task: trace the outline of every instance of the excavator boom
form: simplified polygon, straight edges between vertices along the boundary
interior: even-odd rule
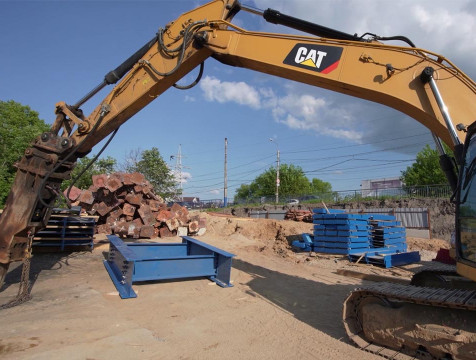
[[[76,161],[90,152],[93,147],[168,89],[199,65],[200,73],[194,84],[200,80],[204,61],[211,57],[227,65],[241,67],[357,97],[389,106],[413,118],[428,128],[432,133],[441,156],[440,160],[461,205],[457,221],[457,236],[458,272],[476,282],[476,240],[472,235],[476,230],[476,200],[472,187],[476,141],[469,142],[463,147],[467,130],[474,139],[475,127],[470,125],[476,120],[476,83],[443,56],[418,48],[408,39],[402,36],[365,39],[291,17],[269,9],[264,12],[249,9],[235,0],[215,0],[184,14],[160,30],[155,37],[114,70],[108,73],[100,84],[75,104],[69,105],[63,102],[56,103],[56,119],[50,131],[39,136],[17,164],[17,174],[0,221],[0,286],[11,262],[21,260],[28,256],[33,235],[46,224],[60,190],[62,181],[69,178]],[[346,303],[346,326],[355,341],[354,332],[368,331],[370,337],[378,338],[372,328],[363,324],[366,309],[385,306],[392,303],[392,308],[403,306],[407,309],[428,307],[428,302],[419,300],[411,289],[400,289],[400,295],[390,288],[378,292],[374,289],[360,290],[352,294]],[[282,24],[312,34],[307,36],[246,31],[230,22],[239,10],[246,10],[262,16],[270,22]],[[446,345],[427,351],[434,356],[438,356],[446,351],[456,358],[471,358],[472,350],[467,341],[452,335],[439,337],[448,342],[461,342],[461,346]],[[474,316],[473,293],[468,292],[464,301],[448,302],[453,293],[448,293],[448,298],[432,300],[436,307],[451,309],[458,306],[462,308],[455,326],[466,317]],[[111,84],[117,84],[87,117],[79,108],[105,86]],[[409,342],[406,335],[399,338],[402,345],[413,350],[432,345],[430,340],[423,345],[413,338]],[[454,150],[455,161],[444,154],[442,141]],[[378,41],[401,40],[410,46],[390,46]],[[464,328],[466,339],[474,343],[475,335],[470,326]],[[441,330],[424,328],[425,339],[430,339]]]
[[[60,186],[63,180],[68,179],[77,159],[88,154],[96,144],[115,131],[125,122],[196,67],[213,53],[208,49],[195,47],[195,37],[199,29],[208,28],[207,18],[230,20],[237,11],[237,3],[229,0],[211,2],[183,15],[160,31],[157,37],[150,41],[122,64],[106,75],[104,81],[76,104],[71,106],[63,102],[56,103],[56,118],[49,132],[38,137],[17,164],[17,173],[0,220],[0,284],[2,284],[10,262],[22,260],[26,257],[33,234],[41,229],[47,222],[56,199],[60,194]],[[117,84],[101,103],[95,108],[89,116],[85,117],[79,107],[104,86],[117,82]]]

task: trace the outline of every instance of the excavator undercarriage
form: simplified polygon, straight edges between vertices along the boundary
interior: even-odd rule
[[[476,358],[476,283],[467,280],[456,273],[454,266],[442,265],[431,269],[424,269],[414,275],[410,284],[378,283],[356,289],[349,295],[344,304],[343,316],[344,326],[350,339],[363,350],[383,356],[389,359],[403,360],[418,359],[454,359],[468,360]]]
[[[385,357],[389,359],[455,359],[470,360],[476,358],[476,290],[466,290],[420,287],[406,285],[378,283],[372,286],[356,289],[346,300],[344,306],[344,325],[351,340],[362,349]]]

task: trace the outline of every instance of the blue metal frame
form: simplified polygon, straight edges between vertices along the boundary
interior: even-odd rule
[[[302,233],[302,240],[296,240],[292,242],[292,246],[295,250],[300,251],[311,251],[313,246],[313,238],[311,234],[304,233],[303,235]]]
[[[400,266],[409,264],[421,261],[420,255],[418,251],[408,252],[402,251],[402,252],[391,249],[371,249],[369,252],[360,254],[349,254],[349,260],[352,262],[359,260],[363,263],[385,266],[383,267],[388,268],[395,266]]]
[[[232,259],[235,255],[222,250],[187,236],[182,236],[182,243],[125,243],[117,236],[109,235],[110,247],[108,258],[104,264],[122,299],[138,297],[132,288],[132,282],[143,281],[201,277],[208,277],[222,287],[231,287],[230,279]]]
[[[94,246],[94,236],[96,221],[93,217],[83,217],[76,215],[66,216],[66,213],[62,213],[59,211],[68,211],[61,209],[53,209],[57,213],[53,213],[47,224],[46,228],[36,233],[34,239],[33,246],[59,247],[61,251],[64,251],[66,247],[77,246],[88,246],[92,250]],[[65,215],[64,217],[60,217],[57,215]]]

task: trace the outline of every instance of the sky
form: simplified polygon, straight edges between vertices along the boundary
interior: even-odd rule
[[[198,196],[202,200],[223,199],[224,189],[225,138],[228,138],[227,157],[228,198],[232,199],[236,189],[242,184],[249,184],[260,174],[276,164],[278,148],[281,163],[299,165],[310,179],[317,178],[330,183],[335,191],[359,190],[362,180],[400,177],[402,171],[412,164],[418,152],[427,144],[434,147],[430,132],[416,121],[397,111],[378,104],[241,68],[229,67],[209,58],[201,82],[191,90],[183,91],[171,88],[125,123],[101,157],[112,156],[122,165],[132,153],[156,147],[172,169],[178,168],[177,158],[180,150],[183,196]],[[77,1],[10,1],[0,0],[0,101],[13,100],[29,106],[48,123],[53,123],[55,104],[61,100],[72,105],[103,80],[105,74],[116,67],[155,35],[158,29],[187,11],[207,2],[195,0]],[[419,1],[359,0],[249,0],[241,3],[263,10],[269,8],[351,34],[370,32],[383,36],[404,35],[411,39],[417,46],[445,56],[472,78],[476,78],[474,55],[476,51],[476,2],[469,0],[423,0]],[[286,27],[270,24],[257,15],[241,12],[232,21],[246,30],[282,33],[298,33]],[[89,114],[113,88],[109,86],[83,106],[84,114]],[[185,84],[196,76],[196,71],[184,79]],[[99,152],[101,142],[90,154]]]

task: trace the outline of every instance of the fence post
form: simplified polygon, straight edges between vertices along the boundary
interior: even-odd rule
[[[430,210],[431,209],[427,208],[427,218],[428,226],[429,234],[429,238],[432,239],[432,233],[430,219]]]

